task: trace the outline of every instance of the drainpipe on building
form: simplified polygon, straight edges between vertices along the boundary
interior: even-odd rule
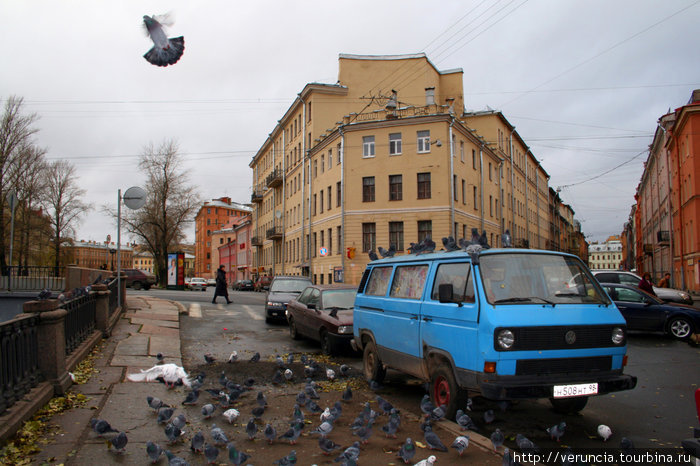
[[[480,168],[480,211],[481,209],[480,216],[480,229],[482,233],[485,229],[484,224],[484,199],[483,186],[484,182],[483,163],[483,152],[484,142],[482,138],[481,143],[479,150]]]
[[[453,233],[450,235],[454,238],[457,238],[457,233],[455,230],[455,206],[454,202],[455,192],[456,186],[454,182],[454,142],[452,138],[453,134],[454,115],[451,115],[451,118],[449,126],[449,135],[448,135],[450,143],[450,178],[449,182],[451,187],[450,198],[450,212],[451,220],[449,230]]]
[[[500,202],[499,208],[497,214],[499,216],[500,230],[500,236],[502,239],[504,232],[505,226],[504,222],[505,222],[503,215],[503,209],[504,203],[502,185],[503,168],[504,160],[500,160],[498,167],[498,178],[499,194]],[[491,246],[495,247],[498,245],[493,245]]]
[[[510,157],[511,189],[511,213],[512,221],[511,225],[512,231],[510,232],[513,239],[517,238],[517,234],[515,222],[515,198],[514,175],[513,150],[512,136],[515,130],[514,126],[509,137],[509,153]]]
[[[679,227],[679,235],[680,237],[679,242],[680,264],[679,262],[681,285],[681,289],[686,289],[685,275],[684,270],[684,253],[683,230],[682,204],[681,193],[681,184],[680,179],[681,175],[680,156],[680,146],[677,135],[674,131],[672,134],[676,141],[677,155],[677,183],[676,183],[678,194],[678,205]]]
[[[339,243],[341,258],[341,268],[343,276],[343,283],[345,283],[346,276],[345,263],[346,254],[345,241],[345,186],[345,174],[344,172],[345,158],[344,154],[345,138],[343,126],[339,126],[339,131],[341,143],[340,150],[338,155],[340,158],[341,164],[340,168],[341,174],[341,238],[339,238]]]
[[[527,242],[529,248],[530,244],[530,235],[529,237],[530,232],[529,227],[529,198],[528,194],[529,190],[529,180],[528,173],[529,161],[527,155],[531,152],[529,147],[525,155],[525,187],[525,201],[526,235]]]
[[[537,235],[537,249],[541,249],[540,221],[539,192],[539,177],[536,170],[535,176],[536,194],[536,205]]]

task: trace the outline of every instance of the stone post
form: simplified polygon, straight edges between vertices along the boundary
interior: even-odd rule
[[[39,326],[37,330],[38,353],[38,362],[39,368],[46,381],[52,384],[56,395],[63,395],[72,383],[66,367],[65,327],[64,322],[67,311],[59,307],[59,301],[55,299],[38,301],[29,301],[23,304],[23,313],[39,315]]]
[[[96,304],[96,329],[102,332],[104,338],[108,338],[110,336],[109,327],[109,298],[111,293],[108,289],[107,285],[103,284],[92,285],[91,291],[96,293],[97,297]]]

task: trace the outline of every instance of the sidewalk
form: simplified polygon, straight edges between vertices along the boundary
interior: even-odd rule
[[[144,448],[147,441],[154,441],[166,449],[162,425],[155,424],[153,411],[147,407],[146,397],[153,394],[180,411],[183,398],[183,390],[165,390],[162,385],[151,383],[134,383],[126,381],[126,375],[156,365],[155,355],[160,352],[165,356],[165,362],[181,365],[179,313],[185,311],[180,304],[162,299],[138,296],[128,298],[129,308],[116,326],[111,337],[104,341],[102,354],[94,363],[98,372],[85,385],[74,385],[71,389],[90,398],[85,407],[73,409],[53,418],[50,423],[59,425],[58,433],[50,438],[40,453],[32,457],[32,464],[90,465],[95,464],[144,464],[149,461]],[[464,458],[459,460],[452,448],[449,459],[457,463],[467,460],[473,464],[501,464],[501,458],[493,453],[490,440],[474,432],[468,432],[470,445]],[[128,432],[128,443],[125,454],[115,454],[90,428],[90,418],[106,419],[115,429]],[[192,426],[187,425],[186,442],[172,449],[192,464],[204,464],[206,461],[201,454],[196,456],[188,452]],[[453,437],[463,434],[454,422],[442,421],[439,426]],[[413,460],[417,461],[429,455],[428,450],[421,450]],[[227,455],[223,451],[218,459],[219,463],[227,463]],[[361,464],[374,464],[370,458],[363,457]],[[158,464],[167,464],[164,454]],[[381,458],[377,464],[387,464],[386,459]],[[454,464],[441,459],[441,464]],[[308,464],[301,457],[299,464]],[[197,409],[203,404],[201,396]],[[305,438],[299,442],[311,442]]]

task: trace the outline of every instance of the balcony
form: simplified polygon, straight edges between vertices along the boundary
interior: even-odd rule
[[[252,193],[251,196],[251,202],[255,203],[259,203],[263,201],[263,198],[264,190],[260,188],[254,188]]]
[[[258,236],[255,236],[251,238],[251,245],[255,247],[259,247],[262,246],[263,242],[262,237]]]
[[[283,229],[281,225],[276,225],[271,228],[266,229],[266,238],[268,239],[277,240],[281,240],[283,237]]]
[[[266,186],[270,188],[276,187],[282,184],[283,178],[283,173],[281,169],[275,168],[266,178]]]

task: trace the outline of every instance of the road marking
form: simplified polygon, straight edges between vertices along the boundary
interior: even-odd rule
[[[260,314],[254,312],[252,307],[247,305],[242,305],[243,310],[247,313],[250,318],[254,320],[263,320],[263,317],[259,315]]]
[[[199,303],[191,303],[189,309],[189,316],[191,317],[198,318],[202,318],[202,316],[201,307]]]

